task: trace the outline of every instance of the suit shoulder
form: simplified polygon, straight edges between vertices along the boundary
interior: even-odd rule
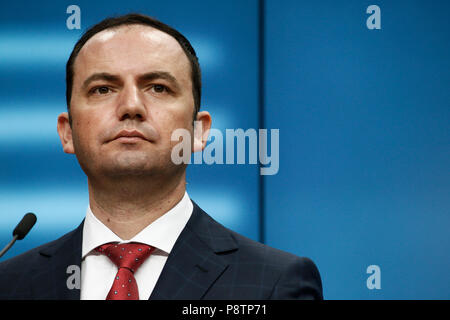
[[[298,258],[299,257],[293,254],[268,245],[249,238],[241,234],[227,228],[226,228],[233,238],[235,239],[239,246],[239,249],[243,251],[247,254],[250,254],[255,257],[261,256],[262,257],[272,257],[276,260],[287,261]]]
[[[226,227],[217,221],[204,211],[193,201],[196,215],[193,220],[195,227],[195,232],[200,235],[203,240],[214,248],[216,252],[228,248],[240,248],[237,251],[237,260],[252,263],[263,263],[278,269],[299,260],[307,264],[312,261],[308,258],[300,257],[291,253],[270,246],[249,238]],[[222,255],[226,256],[227,254]]]
[[[246,283],[251,286],[266,289],[261,289],[261,296],[265,299],[323,299],[322,286],[321,277],[318,268],[311,259],[293,254],[256,241],[223,226],[218,223],[221,234],[227,234],[233,239],[237,246],[237,250],[230,252],[223,252],[222,257],[227,260],[230,265],[230,270],[233,275],[240,279],[241,283]],[[232,282],[232,279],[227,279]]]
[[[323,299],[322,280],[318,269],[316,265],[310,258],[293,254],[258,242],[230,230],[229,231],[239,244],[240,258],[240,262],[253,264],[257,263],[264,266],[266,279],[271,279],[276,283],[269,299]]]
[[[76,230],[73,230],[57,239],[43,244],[18,255],[1,262],[0,263],[0,273],[21,273],[25,268],[35,266],[40,260],[46,256],[46,252],[49,252],[54,250],[72,234]]]

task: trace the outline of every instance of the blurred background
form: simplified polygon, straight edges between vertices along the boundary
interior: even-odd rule
[[[275,175],[260,176],[259,164],[211,165],[189,165],[187,191],[192,199],[222,224],[253,239],[313,260],[321,272],[325,299],[450,299],[450,171],[450,53],[449,1],[266,0],[196,1],[34,1],[19,0],[2,5],[0,17],[0,248],[10,240],[13,229],[26,212],[35,212],[39,220],[26,239],[17,242],[0,262],[56,238],[78,226],[84,217],[88,204],[87,181],[74,156],[63,152],[56,130],[56,120],[59,113],[65,111],[65,64],[75,43],[84,31],[107,16],[138,12],[150,15],[178,29],[191,41],[199,56],[203,77],[202,109],[211,112],[214,127],[225,133],[225,129],[279,129],[279,172]],[[78,5],[81,14],[80,29],[68,29],[69,5]],[[367,267],[379,266],[380,287],[369,289]],[[367,19],[374,23],[373,12],[365,12],[370,5],[377,5],[380,11],[376,21],[381,29],[368,29]]]

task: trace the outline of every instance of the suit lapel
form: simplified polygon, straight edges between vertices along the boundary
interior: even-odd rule
[[[39,299],[80,300],[80,288],[73,288],[74,283],[80,284],[81,280],[81,259],[82,241],[83,221],[78,228],[67,234],[50,245],[39,251],[39,254],[44,257],[47,261],[40,266],[33,276],[32,286],[33,296]]]
[[[168,258],[156,285],[149,299],[175,299],[179,300],[190,299],[196,300],[202,298],[215,281],[226,269],[228,265],[218,254],[223,252],[237,249],[237,243],[228,231],[209,216],[193,201],[194,208],[191,217],[176,242]]]

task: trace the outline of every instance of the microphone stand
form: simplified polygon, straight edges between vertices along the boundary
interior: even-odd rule
[[[30,213],[25,214],[25,215],[15,228],[13,232],[13,238],[0,252],[0,257],[2,257],[15,242],[18,238],[18,240],[22,240],[27,234],[34,225],[35,224],[37,219],[34,213],[28,212]]]
[[[15,235],[14,235],[13,239],[1,250],[0,254],[0,258],[4,255],[15,242],[18,239],[19,235],[17,234]]]

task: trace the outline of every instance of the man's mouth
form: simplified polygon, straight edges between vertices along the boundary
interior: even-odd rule
[[[111,140],[117,140],[121,142],[128,143],[126,142],[131,143],[138,142],[144,140],[148,141],[148,139],[140,132],[136,130],[122,130]]]

